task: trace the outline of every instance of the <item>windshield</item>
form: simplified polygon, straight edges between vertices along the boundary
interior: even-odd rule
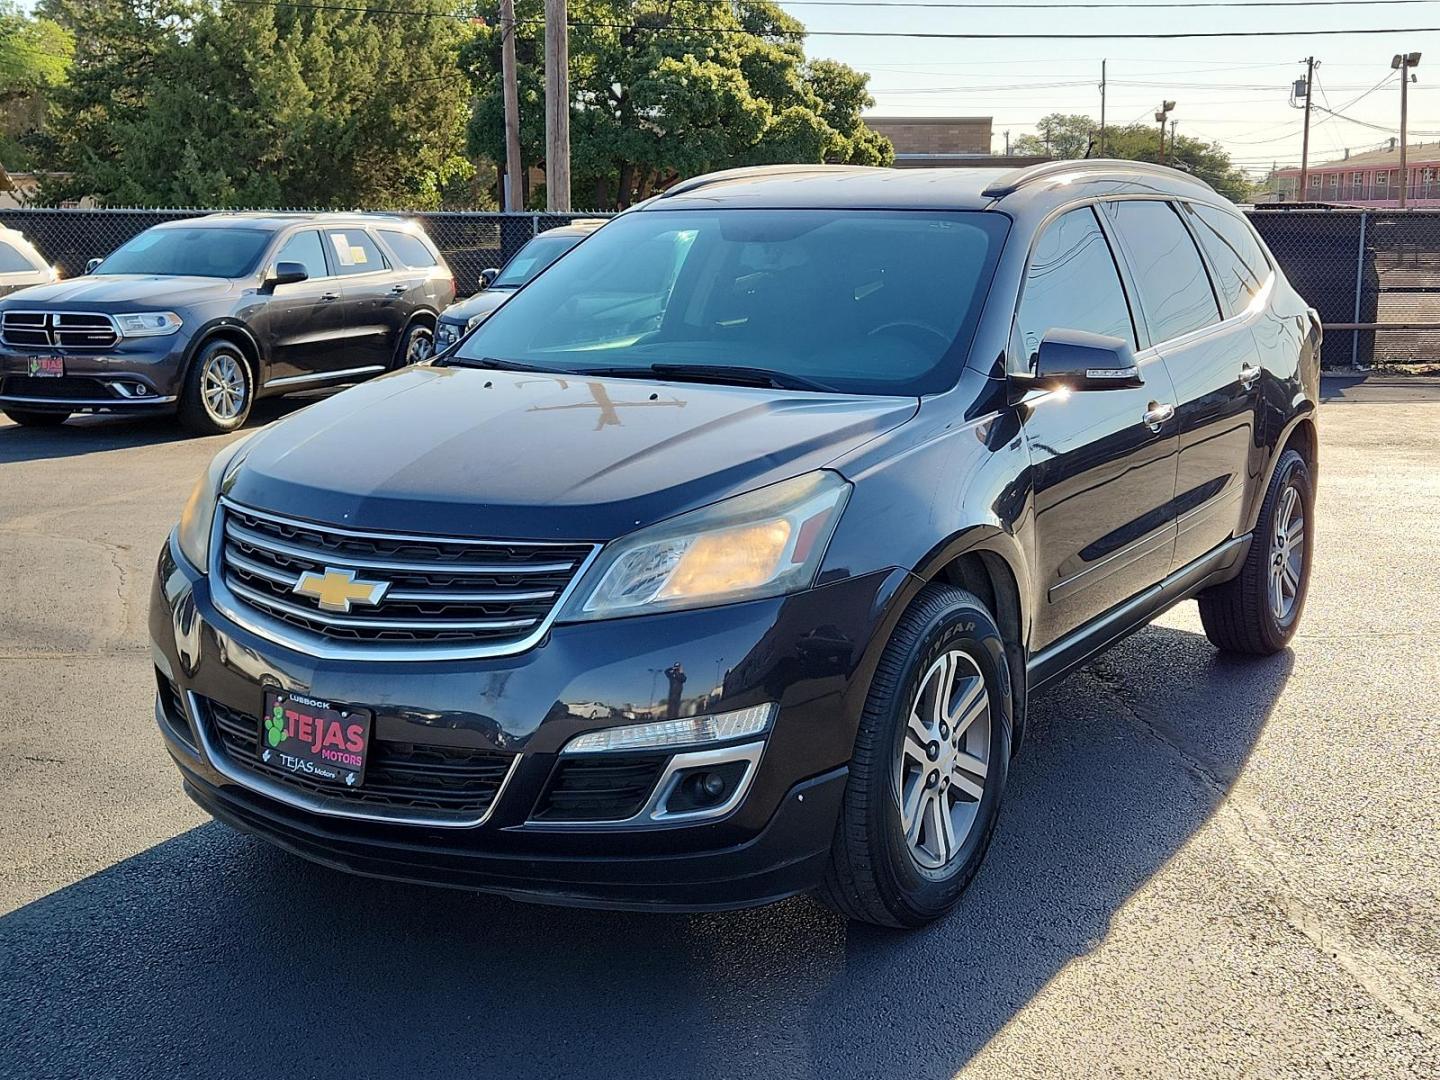
[[[580,241],[583,237],[575,236],[546,237],[542,235],[526,244],[506,265],[492,284],[491,288],[517,288],[527,283]]]
[[[838,210],[641,211],[620,216],[512,299],[466,340],[457,357],[477,361],[487,358],[569,371],[648,374],[651,365],[754,368],[858,394],[922,394],[952,386],[964,359],[1009,221],[995,213]]]
[[[106,258],[97,269],[96,273],[192,276],[234,278],[246,276],[253,270],[271,235],[264,230],[212,228],[153,228],[135,237]]]

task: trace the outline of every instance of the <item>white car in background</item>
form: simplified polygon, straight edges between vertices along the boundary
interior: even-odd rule
[[[0,296],[4,296],[26,287],[49,284],[59,280],[59,275],[55,268],[48,264],[21,232],[0,225]]]

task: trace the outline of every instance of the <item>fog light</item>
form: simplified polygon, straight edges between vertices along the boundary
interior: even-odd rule
[[[775,702],[724,713],[619,727],[583,734],[571,740],[562,750],[562,754],[664,749],[712,744],[757,735],[767,730],[778,707]]]

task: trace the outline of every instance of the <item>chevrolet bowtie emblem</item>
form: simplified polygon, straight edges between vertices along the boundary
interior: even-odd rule
[[[378,604],[388,588],[388,582],[376,582],[357,579],[353,571],[326,567],[323,573],[311,571],[302,574],[293,589],[293,593],[316,600],[322,610],[347,614],[355,603],[370,605]]]

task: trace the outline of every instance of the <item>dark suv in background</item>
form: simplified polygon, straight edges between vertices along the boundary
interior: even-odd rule
[[[140,233],[77,279],[15,292],[0,302],[0,409],[21,425],[54,426],[76,413],[176,411],[187,429],[207,435],[241,427],[258,397],[356,380],[431,356],[436,318],[454,297],[453,275],[419,224],[396,217],[352,214],[223,213],[162,224]]]
[[[1301,619],[1313,546],[1320,324],[1238,211],[1201,181],[1155,165],[1087,160],[1017,170],[778,167],[699,177],[615,218],[519,291],[450,353],[323,401],[225,448],[199,482],[158,562],[150,614],[159,729],[192,798],[218,818],[323,863],[370,875],[454,884],[563,903],[697,909],[760,903],[811,888],[852,918],[911,926],[945,914],[976,872],[993,832],[1032,694],[1178,602],[1198,597],[1204,630],[1220,649],[1256,655],[1283,649]]]

